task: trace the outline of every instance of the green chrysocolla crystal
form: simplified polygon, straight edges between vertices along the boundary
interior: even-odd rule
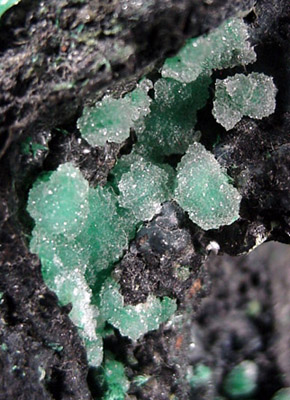
[[[136,146],[136,151],[156,161],[172,154],[183,154],[187,149],[189,145],[197,139],[194,129],[197,121],[197,111],[205,106],[209,94],[208,90],[211,80],[208,76],[200,76],[195,82],[187,84],[171,79],[160,79],[154,84],[155,96],[150,108],[150,113],[144,120],[145,129],[138,136],[138,142]]]
[[[246,360],[235,366],[229,373],[226,377],[223,385],[225,393],[232,398],[248,397],[254,393],[257,387],[258,369],[256,364],[252,361]]]
[[[197,79],[200,74],[210,74],[212,69],[223,69],[233,67],[239,65],[245,65],[249,63],[253,63],[256,59],[256,55],[248,40],[249,36],[247,26],[242,19],[234,18],[227,21],[206,36],[188,40],[186,44],[175,57],[170,58],[166,60],[162,69],[162,76],[172,78],[182,82],[191,82]]]
[[[200,143],[195,143],[189,147],[187,152],[177,167],[177,186],[175,192],[174,197],[181,207],[187,211],[191,220],[205,230],[219,228],[220,226],[230,224],[239,218],[239,209],[241,198],[238,192],[228,181],[229,179],[211,152],[207,151]]]
[[[145,303],[141,303],[135,306],[124,306],[124,300],[119,290],[119,285],[113,279],[108,279],[105,283],[101,291],[100,298],[100,309],[103,317],[116,328],[120,331],[121,335],[126,336],[133,340],[136,340],[149,331],[157,329],[161,323],[166,321],[176,310],[176,301],[166,297],[162,300],[150,295]]]
[[[147,94],[152,86],[152,82],[146,79],[140,82],[137,86],[135,90],[119,99],[115,99],[107,95],[92,108],[85,108],[82,116],[78,121],[78,127],[83,137],[93,146],[104,146],[107,142],[121,143],[129,137],[130,133],[130,128],[134,127],[137,122],[140,124],[145,115],[149,113],[149,108],[151,100]]]
[[[223,80],[217,80],[214,105],[212,113],[218,122],[228,130],[232,129],[242,118],[244,116],[246,116],[257,119],[261,119],[272,114],[275,110],[275,99],[277,91],[272,78],[261,73],[255,73],[255,72],[248,75],[238,74]]]

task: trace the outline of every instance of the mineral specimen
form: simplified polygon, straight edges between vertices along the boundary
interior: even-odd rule
[[[131,127],[139,120],[140,121],[148,113],[151,100],[147,94],[153,84],[147,79],[140,82],[137,86],[135,90],[119,99],[115,99],[108,95],[96,104],[94,108],[85,108],[82,116],[78,121],[78,127],[83,137],[93,146],[104,146],[107,142],[112,142],[121,143],[129,137]]]
[[[257,119],[261,119],[272,114],[275,110],[275,98],[277,91],[272,78],[261,73],[255,73],[255,72],[248,75],[238,74],[223,80],[217,80],[214,105],[212,113],[218,122],[228,130],[232,129],[242,118],[244,116],[246,116]]]
[[[161,203],[168,199],[168,191],[167,187],[169,176],[165,170],[139,157],[139,161],[134,162],[130,167],[129,171],[123,174],[118,186],[120,191],[119,202],[122,207],[129,208],[132,213],[135,217],[137,221],[149,220],[161,210]]]
[[[29,194],[28,211],[35,221],[37,225],[37,229],[43,229],[47,235],[64,233],[67,236],[75,237],[81,231],[87,217],[88,209],[87,197],[89,188],[88,182],[84,179],[79,170],[74,167],[70,162],[59,166],[55,173],[42,175],[34,185]]]
[[[225,392],[232,398],[248,397],[253,394],[257,386],[258,370],[257,366],[254,362],[246,360],[242,362],[234,367],[225,378],[224,387]]]
[[[133,340],[136,340],[149,331],[157,329],[161,323],[166,321],[176,310],[176,301],[166,297],[162,300],[150,295],[145,303],[141,303],[135,306],[124,306],[124,301],[119,289],[119,285],[113,280],[109,278],[105,283],[101,291],[100,298],[101,298],[100,307],[101,312],[104,318],[116,328],[118,328],[120,332],[123,336],[127,336]]]
[[[191,220],[205,230],[219,228],[220,226],[230,224],[239,218],[239,209],[241,197],[236,189],[228,182],[228,178],[212,154],[208,151],[199,143],[195,143],[189,147],[187,152],[179,164],[177,170],[177,185],[174,196],[176,200],[182,208],[188,212]]]
[[[212,69],[223,69],[243,64],[253,63],[256,59],[256,55],[248,40],[248,34],[247,25],[240,19],[234,18],[225,22],[218,28],[207,35],[197,38],[188,40],[185,46],[181,49],[177,55],[166,60],[161,72],[163,77],[170,77],[182,82],[191,82],[197,79],[200,74],[210,74]]]
[[[205,106],[209,93],[208,88],[212,80],[207,76],[200,76],[196,81],[188,84],[184,84],[173,79],[159,79],[154,85],[154,90],[155,96],[150,108],[150,114],[144,119],[145,128],[138,136],[138,141],[136,146],[136,150],[143,155],[155,161],[162,161],[164,156],[168,156],[172,154],[183,154],[187,149],[198,137],[195,132],[194,128],[197,121],[197,111]]]

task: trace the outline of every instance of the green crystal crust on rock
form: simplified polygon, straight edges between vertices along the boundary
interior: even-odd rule
[[[211,80],[208,76],[200,76],[194,83],[185,84],[172,79],[160,79],[154,84],[155,96],[150,108],[150,114],[144,119],[145,129],[138,136],[138,141],[136,149],[139,153],[156,161],[161,161],[163,156],[168,156],[172,154],[183,154],[192,143],[197,139],[194,128],[197,121],[197,111],[204,107],[209,96],[208,90]]]
[[[175,199],[183,209],[187,211],[191,220],[205,230],[212,229],[216,229],[221,226],[230,224],[239,218],[239,209],[241,198],[238,192],[228,181],[229,179],[222,169],[212,154],[208,151],[199,143],[195,143],[189,147],[187,152],[177,167],[177,186],[174,195]]]
[[[106,96],[93,107],[84,109],[82,117],[78,121],[78,127],[83,137],[93,146],[103,146],[108,142],[120,143],[126,140],[130,134],[130,129],[148,113],[151,100],[147,94],[153,83],[148,80],[142,80],[137,86],[135,90],[119,99],[115,99],[108,95]]]
[[[240,65],[245,65],[249,63],[253,63],[256,59],[256,55],[248,40],[249,36],[246,24],[240,19],[234,18],[225,22],[219,27],[211,32],[206,36],[188,40],[185,46],[181,49],[177,55],[166,60],[161,72],[163,77],[167,77],[175,79],[182,82],[191,82],[197,79],[200,74],[210,74],[213,69],[223,69]]]
[[[275,111],[275,99],[277,91],[272,78],[261,73],[255,73],[255,72],[248,75],[238,74],[223,80],[217,80],[214,105],[212,112],[218,123],[225,127],[226,130],[230,130],[241,120],[243,116],[247,116],[251,118],[260,119],[270,115]]]
[[[88,207],[87,196],[89,188],[88,182],[84,179],[79,170],[74,167],[70,162],[62,165],[52,174],[46,174],[40,177],[29,193],[28,211],[35,221],[39,230],[43,228],[47,234],[62,233],[68,236],[75,236],[81,231],[87,216]]]
[[[124,215],[124,211],[119,208],[116,196],[111,188],[99,186],[95,189],[90,188],[88,194],[89,212],[89,216],[81,234],[77,237],[77,241],[82,247],[86,248],[88,254],[90,269],[93,275],[102,270],[107,268],[117,261],[126,247],[131,233],[134,229],[134,221]]]
[[[120,192],[119,201],[120,205],[124,207],[129,208],[136,219],[136,221],[149,220],[161,210],[161,203],[168,199],[168,192],[167,185],[169,177],[165,170],[150,162],[143,160],[140,156],[139,160],[131,164],[129,171],[123,174],[118,186]]]
[[[233,398],[247,397],[253,394],[257,388],[258,368],[256,364],[252,361],[246,360],[235,366],[228,374],[225,379],[224,386],[224,390],[226,394]]]
[[[121,335],[126,336],[133,340],[136,340],[149,331],[157,329],[161,323],[166,321],[176,310],[176,301],[166,297],[162,300],[150,295],[145,303],[141,303],[135,306],[124,306],[124,300],[119,290],[119,285],[113,279],[108,279],[105,283],[101,291],[100,298],[100,309],[103,317],[116,328],[120,331]]]

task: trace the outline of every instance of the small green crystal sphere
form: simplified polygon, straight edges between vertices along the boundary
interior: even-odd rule
[[[225,379],[223,387],[226,394],[233,398],[248,397],[252,395],[255,391],[257,387],[258,369],[257,365],[254,362],[246,360],[235,366],[228,374]]]

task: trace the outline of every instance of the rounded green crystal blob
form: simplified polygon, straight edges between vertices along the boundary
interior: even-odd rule
[[[133,340],[136,340],[149,331],[156,329],[158,329],[159,325],[169,319],[172,314],[176,311],[176,301],[165,296],[162,300],[154,296],[148,296],[148,297],[145,303],[140,303],[134,306],[130,305],[124,307],[124,299],[119,290],[120,290],[119,284],[112,279],[108,277],[102,288],[100,295],[100,312],[104,319],[110,323],[120,331],[121,335],[126,336]]]
[[[82,229],[88,214],[88,205],[87,198],[89,187],[88,183],[83,177],[80,171],[71,163],[67,163],[59,166],[57,170],[40,177],[30,190],[27,209],[30,214],[35,221],[38,230],[43,230],[48,236],[61,233],[74,238]]]
[[[272,78],[261,73],[255,73],[255,72],[248,75],[241,74],[237,74],[232,77],[229,77],[223,80],[217,80],[214,105],[212,112],[217,121],[227,130],[231,129],[240,121],[243,116],[247,116],[251,118],[261,119],[272,114],[275,110],[276,103],[275,99],[277,91]]]
[[[168,199],[168,190],[167,185],[169,177],[167,172],[162,168],[147,161],[140,157],[138,162],[135,162],[131,164],[129,171],[123,174],[119,183],[118,186],[120,192],[119,199],[119,204],[123,207],[129,209],[137,221],[148,220],[152,219],[154,215],[160,211],[161,207],[161,203]]]
[[[107,95],[93,107],[85,108],[82,115],[77,124],[82,136],[93,146],[104,146],[108,142],[122,143],[130,136],[130,130],[135,124],[137,120],[141,119],[148,113],[151,100],[147,93],[153,85],[148,79],[142,81],[137,85],[136,89],[126,95],[122,98],[116,99],[109,95]]]
[[[235,366],[229,373],[226,377],[223,385],[225,393],[232,398],[248,397],[252,395],[255,391],[257,387],[258,369],[257,365],[254,362],[246,360]]]
[[[221,226],[230,224],[239,218],[239,209],[241,197],[237,190],[228,181],[229,179],[222,169],[212,153],[206,150],[202,144],[195,143],[189,147],[187,152],[177,167],[176,187],[174,197],[183,209],[187,211],[191,220],[205,230],[212,229],[216,229]]]

